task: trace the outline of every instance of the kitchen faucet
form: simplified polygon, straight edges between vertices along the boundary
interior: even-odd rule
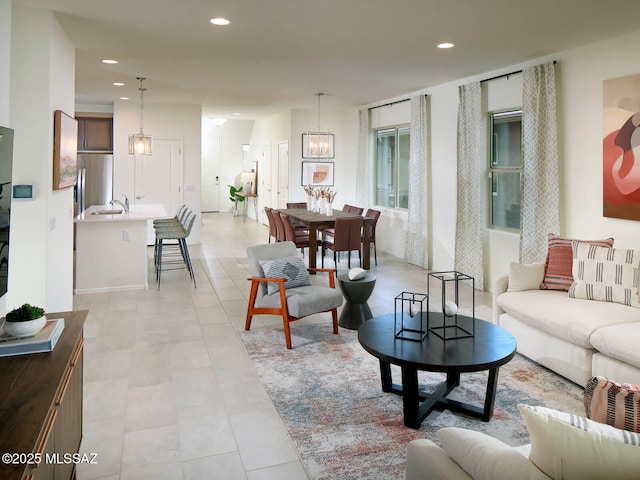
[[[129,200],[127,196],[123,194],[125,200],[124,204],[122,201],[114,199],[109,202],[112,205],[117,204],[123,207],[123,208],[125,212],[129,212]]]

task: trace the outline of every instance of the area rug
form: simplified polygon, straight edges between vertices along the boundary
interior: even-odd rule
[[[313,479],[362,479],[399,480],[404,478],[406,447],[409,441],[418,438],[428,438],[438,443],[437,430],[451,425],[484,432],[514,446],[530,442],[528,434],[517,408],[517,403],[540,405],[582,415],[582,388],[519,355],[500,369],[494,415],[489,423],[447,410],[431,412],[417,431],[403,426],[402,398],[394,394],[381,392],[379,361],[362,349],[357,339],[357,332],[341,329],[339,335],[332,334],[330,323],[305,323],[301,321],[291,326],[294,350],[285,349],[283,328],[258,328],[242,333],[241,337],[267,391],[298,449],[306,469]],[[486,386],[487,372],[461,375],[461,384],[449,397],[482,406]],[[443,374],[420,372],[420,383],[429,391],[430,385],[436,385],[444,379]],[[400,383],[400,370],[392,367],[394,383]]]

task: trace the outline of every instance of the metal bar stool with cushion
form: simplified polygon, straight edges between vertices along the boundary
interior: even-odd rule
[[[288,349],[292,349],[290,323],[304,317],[323,312],[330,312],[332,317],[333,334],[338,334],[338,319],[337,308],[343,304],[343,297],[340,291],[335,288],[335,269],[307,269],[298,254],[294,242],[281,242],[247,247],[250,275],[248,279],[251,283],[250,294],[245,326],[245,330],[250,330],[253,315],[282,315],[286,345]],[[330,286],[312,285],[308,271],[328,273]]]
[[[186,241],[190,233],[197,214],[190,211],[181,225],[171,228],[155,228],[157,257],[156,264],[156,273],[158,285],[158,290],[160,289],[161,277],[162,271],[184,268],[188,270],[190,277],[196,286],[196,281]],[[163,259],[163,248],[169,248],[173,250]],[[164,268],[164,265],[181,265],[178,267],[174,267]],[[166,244],[165,241],[176,241],[172,243]]]
[[[337,218],[335,222],[334,237],[326,239],[322,242],[322,266],[324,266],[324,256],[325,248],[331,249],[334,253],[334,262],[337,266],[336,252],[348,251],[348,267],[351,268],[350,261],[350,257],[351,251],[358,250],[361,265],[362,261],[361,248],[362,243],[361,240],[363,221],[362,217],[345,217],[341,218]]]

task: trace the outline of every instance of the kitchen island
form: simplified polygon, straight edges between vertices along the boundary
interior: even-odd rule
[[[133,205],[127,213],[119,207],[108,205],[91,206],[75,218],[75,275],[74,294],[91,293],[148,288],[147,225],[151,219],[166,218],[166,210],[162,204],[152,205]]]

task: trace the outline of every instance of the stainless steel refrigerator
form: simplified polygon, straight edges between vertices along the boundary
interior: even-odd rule
[[[78,174],[76,192],[77,213],[83,213],[89,206],[96,205],[105,205],[113,199],[113,154],[89,153],[78,154]]]

